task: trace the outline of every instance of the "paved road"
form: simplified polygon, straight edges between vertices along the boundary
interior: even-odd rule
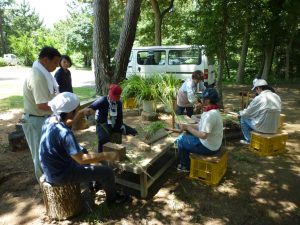
[[[8,66],[6,67],[0,67],[0,99],[2,99],[11,96],[18,95],[22,95],[22,88],[25,76],[30,72],[30,67],[12,66]],[[91,86],[95,86],[95,81],[94,76],[91,70],[76,70],[75,68],[71,68],[73,87]],[[54,75],[55,72],[51,73]]]

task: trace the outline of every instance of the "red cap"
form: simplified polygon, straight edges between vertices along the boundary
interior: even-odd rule
[[[120,86],[116,84],[111,84],[109,90],[109,97],[112,101],[116,101],[120,100],[120,95],[121,97],[122,90]]]

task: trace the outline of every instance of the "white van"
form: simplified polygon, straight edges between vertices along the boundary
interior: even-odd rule
[[[190,75],[196,70],[201,70],[204,74],[205,80],[204,80],[207,85],[211,85],[215,82],[214,69],[214,65],[209,62],[207,57],[204,53],[204,46],[187,46],[157,46],[141,47],[133,48],[130,57],[127,69],[126,76],[127,77],[131,75],[136,74],[143,76],[156,73],[170,73],[178,75],[178,78],[185,79],[192,76]]]
[[[7,64],[8,65],[14,66],[17,65],[18,61],[16,55],[12,54],[4,54],[3,57],[4,60]]]

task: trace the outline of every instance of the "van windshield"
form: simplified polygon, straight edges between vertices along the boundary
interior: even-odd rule
[[[192,64],[199,65],[201,64],[201,50],[199,49],[193,49],[181,50],[177,49],[179,50],[170,50],[169,53],[169,57],[168,64],[171,65],[188,65]]]

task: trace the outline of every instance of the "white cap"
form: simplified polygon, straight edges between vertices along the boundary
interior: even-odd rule
[[[70,92],[63,92],[54,97],[49,103],[48,101],[48,105],[56,116],[62,113],[67,113],[71,112],[76,109],[79,105],[80,103],[79,99],[76,94],[74,94]]]
[[[253,86],[252,90],[253,90],[257,87],[268,85],[266,81],[263,79],[255,79],[253,82]]]

